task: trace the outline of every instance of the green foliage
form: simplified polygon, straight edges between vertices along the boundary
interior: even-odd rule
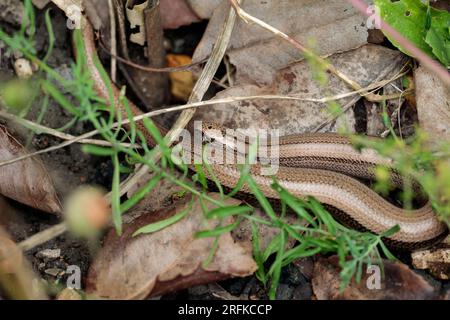
[[[410,206],[410,202],[414,194],[410,181],[414,180],[420,185],[432,204],[439,217],[450,226],[450,164],[448,160],[450,156],[450,143],[446,142],[431,142],[427,134],[418,128],[414,137],[406,140],[401,140],[395,136],[379,141],[358,136],[352,138],[356,146],[361,147],[367,147],[377,150],[381,155],[392,158],[395,164],[395,169],[404,177],[410,177],[406,181],[407,185],[404,187],[403,198],[406,207]],[[389,182],[384,168],[377,168],[377,175],[379,187],[384,190],[390,190]]]
[[[192,202],[191,200],[191,205],[187,208],[184,210],[165,220],[160,221],[143,227],[135,232],[132,236],[136,236],[142,234],[147,234],[154,233],[158,231],[162,230],[178,222],[179,222],[186,217],[189,213],[192,206]]]
[[[375,0],[375,4],[379,8],[382,19],[392,26],[416,46],[431,56],[437,58],[445,67],[450,67],[450,12],[435,9],[423,3],[419,0],[401,0],[397,1],[387,0]],[[388,35],[386,35],[393,44],[406,54],[410,54],[402,46]]]

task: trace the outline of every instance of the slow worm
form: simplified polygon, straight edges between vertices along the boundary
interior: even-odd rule
[[[389,160],[382,158],[373,150],[356,151],[347,138],[334,134],[310,134],[306,135],[294,135],[282,138],[280,142],[280,167],[276,175],[279,184],[297,197],[313,196],[319,201],[340,211],[340,217],[363,229],[379,234],[396,225],[400,225],[400,231],[388,239],[391,244],[407,249],[428,246],[442,239],[448,232],[447,226],[439,220],[429,203],[419,209],[408,211],[393,205],[353,177],[373,178],[371,168],[379,164],[390,165]],[[110,99],[108,87],[112,88],[115,105],[123,118],[127,118],[127,113],[119,101],[120,91],[111,82],[107,86],[93,62],[98,59],[92,26],[87,22],[82,25],[82,34],[84,41],[84,52],[88,67],[94,82],[94,87],[99,96],[107,101]],[[233,188],[239,180],[240,171],[237,165],[212,165],[214,174],[223,186]],[[279,194],[272,189],[273,177],[261,175],[256,165],[251,171],[253,178],[267,197],[277,199]],[[136,125],[146,136],[148,143],[153,146],[155,142],[139,121]],[[129,101],[130,109],[134,115],[142,114],[138,107]],[[394,174],[393,182],[397,185],[401,183],[401,178],[396,179]],[[158,126],[162,133],[168,132],[163,126]],[[244,186],[242,191],[250,193],[248,187]]]

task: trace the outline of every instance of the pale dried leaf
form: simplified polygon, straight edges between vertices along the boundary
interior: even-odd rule
[[[33,157],[8,165],[0,167],[0,193],[19,202],[40,210],[52,213],[57,213],[61,212],[61,206],[52,181],[42,161],[38,157]],[[11,160],[24,155],[29,154],[22,145],[7,132],[6,128],[0,126],[0,162]]]
[[[187,208],[187,203],[175,210],[168,210],[146,215],[136,220],[131,224],[124,227],[124,235],[119,238],[114,231],[110,232],[104,242],[105,244],[95,259],[90,269],[87,284],[87,292],[92,295],[110,299],[143,299],[149,296],[158,295],[171,291],[230,277],[244,277],[252,274],[257,268],[251,254],[251,244],[246,242],[236,242],[229,233],[220,236],[218,250],[213,261],[206,268],[202,264],[209,255],[214,239],[194,239],[195,233],[207,228],[199,201],[195,201],[186,218],[181,221],[161,231],[151,234],[132,237],[133,233],[138,229],[148,224],[165,219]],[[208,221],[209,229],[217,226],[218,221]],[[241,202],[236,200],[229,200],[226,205],[237,205]],[[205,203],[209,210],[214,209],[213,205]],[[223,224],[230,224],[232,220],[228,219]],[[212,196],[218,199],[217,194]]]
[[[202,19],[210,19],[214,12],[214,11],[223,0],[210,0],[205,2],[204,0],[186,0],[192,9],[196,14],[198,16]]]
[[[326,104],[311,102],[287,100],[255,100],[251,101],[217,105],[197,110],[196,119],[221,123],[231,128],[266,128],[279,129],[282,135],[287,134],[310,132],[323,126],[322,131],[334,131],[343,126],[352,131],[355,121],[353,111],[350,107],[336,122],[331,121],[330,125],[322,126],[330,121],[330,115]],[[260,87],[253,85],[242,85],[230,88],[219,93],[215,98],[223,98],[237,96],[266,95],[294,95],[300,98],[316,99],[352,91],[340,78],[330,75],[329,84],[325,87],[320,86],[314,79],[309,65],[305,60],[291,65],[277,73],[275,80],[271,85]],[[334,66],[362,86],[366,86],[380,80],[387,79],[398,73],[402,66],[403,56],[400,52],[375,45],[367,45],[360,48],[343,53],[334,55],[329,59]],[[351,106],[360,98],[358,94],[338,101],[341,106]]]
[[[186,0],[160,0],[160,5],[162,24],[163,29],[175,29],[185,25],[189,25],[196,22],[200,21],[199,17],[195,13],[189,6]],[[206,2],[208,3],[204,3],[205,6],[208,6],[210,1]]]
[[[328,55],[356,48],[367,43],[368,34],[366,26],[366,18],[359,14],[347,0],[294,0],[282,1],[268,0],[262,2],[258,0],[246,0],[242,7],[250,14],[281,30],[304,45],[313,40],[316,44],[315,50],[321,55]],[[290,44],[269,32],[254,24],[248,25],[240,19],[236,24],[228,53],[231,63],[237,67],[237,83],[248,83],[269,84],[273,82],[277,71],[302,58],[302,54]],[[193,60],[199,61],[208,57],[217,38],[229,7],[229,1],[223,1],[214,12],[204,36],[195,53]]]

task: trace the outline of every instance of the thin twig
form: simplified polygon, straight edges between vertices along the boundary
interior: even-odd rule
[[[73,136],[69,134],[63,133],[56,130],[39,125],[32,122],[28,120],[22,119],[15,119],[16,116],[6,113],[0,110],[0,117],[6,119],[16,121],[20,124],[26,127],[33,127],[33,128],[41,131],[41,133],[52,135],[61,139],[68,140],[63,143],[44,149],[34,152],[26,154],[25,155],[8,160],[0,162],[0,167],[9,165],[34,157],[61,149],[71,145],[75,143],[79,143],[95,145],[109,147],[114,146],[108,142],[103,140],[89,139],[87,138],[99,133],[97,132],[90,132],[86,134],[79,136]],[[139,148],[140,146],[135,145],[128,143],[121,143],[122,146],[126,147],[130,147]],[[31,122],[33,126],[30,125]]]
[[[304,98],[297,96],[263,95],[236,97],[232,97],[193,103],[152,111],[129,119],[124,119],[123,121],[114,123],[111,128],[113,129],[133,122],[137,122],[141,121],[145,118],[151,118],[160,115],[172,112],[177,112],[202,107],[210,106],[220,104],[230,104],[243,101],[262,100],[284,100],[323,103],[340,100],[356,95],[364,95],[372,90],[377,90],[405,74],[401,73],[392,78],[374,83],[360,90],[322,98]],[[81,143],[98,145],[103,146],[113,146],[108,141],[88,139],[100,133],[97,129],[77,137],[57,131],[18,117],[0,110],[0,117],[7,119],[16,121],[20,124],[26,127],[30,127],[45,134],[53,135],[59,138],[67,140],[66,142],[32,153],[0,163],[0,167],[53,151],[69,146],[75,143]],[[404,94],[412,92],[410,90],[402,93],[380,96],[384,100],[395,99]],[[331,118],[315,129],[318,131],[336,118]],[[123,143],[121,145],[127,147],[140,147],[131,144]]]
[[[44,243],[61,235],[67,231],[67,226],[65,222],[61,222],[63,223],[58,224],[38,233],[19,243],[18,245],[23,251],[27,251],[32,249]]]
[[[77,139],[80,137],[69,134],[60,131],[52,128],[47,127],[37,123],[0,110],[0,118],[3,118],[7,120],[13,121],[34,132],[38,134],[45,134],[53,136],[59,138],[63,140],[72,140]],[[107,141],[99,139],[83,139],[81,140],[77,140],[78,143],[95,145],[109,147],[114,146],[113,144]],[[127,143],[120,143],[120,146],[127,147],[139,148],[139,145],[135,144]]]

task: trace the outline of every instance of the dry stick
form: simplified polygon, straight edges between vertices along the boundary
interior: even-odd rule
[[[212,52],[211,56],[206,65],[197,83],[189,100],[190,103],[198,102],[202,100],[211,83],[224,56],[229,43],[236,19],[235,11],[231,8],[221,33]],[[24,250],[29,250],[50,240],[62,234],[67,231],[67,226],[65,222],[61,223],[35,235],[20,243],[18,246]],[[180,116],[174,126],[166,136],[166,140],[169,146],[173,143],[195,114],[195,109],[186,109]],[[139,170],[130,178],[123,183],[121,189],[123,194],[129,191],[143,176],[147,174],[148,170],[147,166],[141,166]],[[158,162],[161,156],[160,148],[156,148],[157,151],[150,161]]]
[[[379,16],[381,24],[380,26],[382,30],[400,44],[407,51],[421,63],[427,68],[434,73],[444,82],[446,86],[450,87],[450,77],[449,73],[441,64],[434,60],[425,53],[419,48],[416,47],[411,41],[406,38],[395,29],[382,19]],[[369,17],[372,15],[369,12],[367,4],[360,0],[346,0],[349,2],[363,14]]]
[[[346,75],[340,71],[331,64],[321,57],[318,56],[313,52],[304,46],[296,40],[292,38],[285,33],[263,21],[249,14],[240,7],[236,0],[230,0],[232,6],[236,11],[237,15],[247,24],[254,23],[266,30],[283,39],[302,52],[307,55],[316,57],[317,60],[326,67],[326,69],[349,85],[355,90],[361,90],[362,88],[358,83],[352,80]],[[379,101],[380,98],[374,94],[369,94],[364,97],[370,101]]]
[[[40,245],[66,232],[67,231],[67,227],[65,222],[63,222],[38,233],[23,241],[18,244],[18,245],[23,251],[27,251],[32,249],[39,245]]]

